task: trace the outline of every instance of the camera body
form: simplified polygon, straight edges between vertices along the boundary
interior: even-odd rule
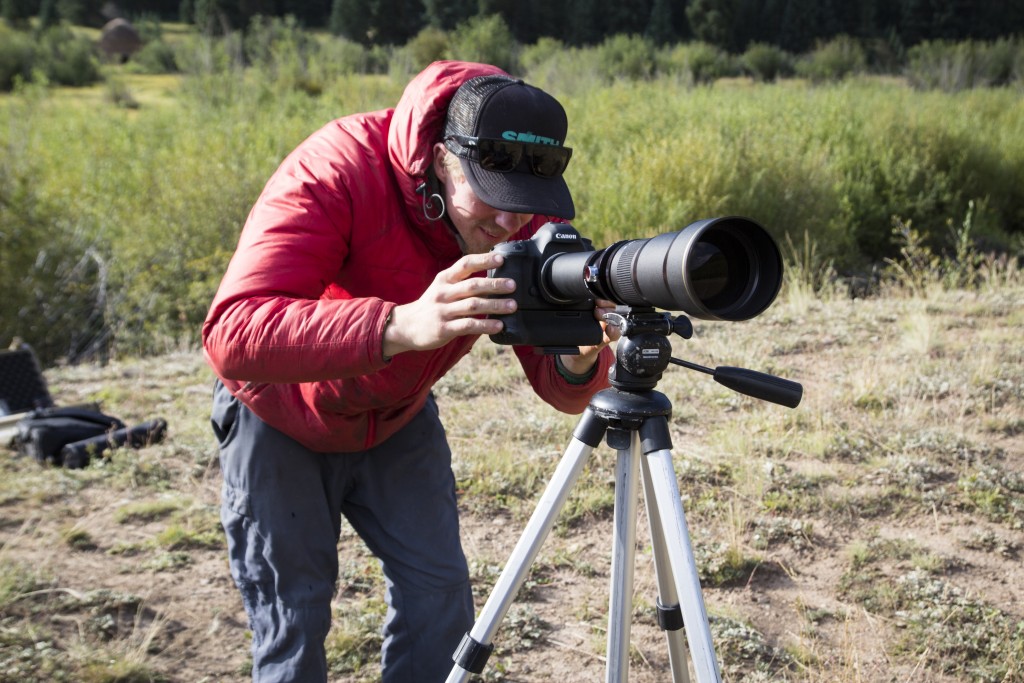
[[[566,352],[564,348],[599,344],[603,338],[603,330],[594,316],[594,299],[589,297],[562,298],[546,284],[545,265],[559,255],[594,252],[591,241],[581,236],[571,224],[549,222],[543,226],[528,240],[508,242],[495,246],[492,251],[504,256],[504,264],[487,272],[490,277],[512,278],[516,283],[516,288],[511,297],[517,302],[517,309],[513,314],[493,317],[504,323],[502,332],[489,336],[496,343],[560,348],[558,352]]]

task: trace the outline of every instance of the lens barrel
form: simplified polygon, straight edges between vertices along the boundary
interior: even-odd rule
[[[781,255],[773,239],[763,227],[748,218],[732,216],[696,221],[680,231],[662,234],[652,238],[619,242],[599,251],[555,255],[543,265],[541,274],[544,294],[555,303],[589,297],[611,300],[620,305],[657,307],[666,310],[681,311],[700,319],[734,321],[750,319],[762,313],[773,301],[781,288],[783,267]]]

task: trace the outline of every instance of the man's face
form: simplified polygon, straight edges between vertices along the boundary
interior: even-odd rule
[[[445,200],[448,214],[457,232],[463,253],[468,254],[488,253],[495,245],[506,241],[533,218],[533,214],[511,213],[496,209],[483,202],[476,194],[462,173],[453,173],[444,162],[444,156],[450,153],[439,143],[435,148],[435,171],[444,188]]]

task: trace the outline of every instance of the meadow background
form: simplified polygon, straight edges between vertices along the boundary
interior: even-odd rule
[[[560,97],[568,110],[574,159],[567,173],[579,210],[574,225],[597,245],[674,230],[701,218],[734,213],[758,219],[780,241],[787,264],[787,282],[777,306],[749,324],[703,323],[675,355],[708,365],[741,365],[802,381],[807,399],[794,412],[739,397],[683,370],[670,371],[660,387],[673,401],[677,465],[722,666],[728,680],[1020,680],[1024,656],[1019,532],[1024,522],[1024,364],[1022,360],[1024,131],[1019,40],[925,45],[887,73],[874,72],[857,40],[838,38],[800,55],[758,48],[734,55],[700,42],[661,47],[639,36],[616,36],[592,47],[569,47],[547,38],[521,46],[494,19],[480,18],[448,32],[424,31],[404,46],[384,50],[309,31],[286,19],[258,20],[243,34],[201,35],[180,24],[150,23],[148,49],[126,64],[102,64],[90,49],[97,32],[61,26],[63,38],[31,43],[55,60],[9,71],[10,94],[0,96],[0,328],[34,345],[59,404],[93,401],[129,421],[164,415],[172,425],[169,442],[137,452],[116,452],[83,471],[44,469],[22,459],[6,459],[0,493],[0,681],[245,680],[245,619],[230,584],[217,520],[217,454],[205,420],[211,377],[198,352],[199,327],[252,202],[281,159],[303,138],[337,115],[394,105],[408,79],[434,57],[496,62]],[[456,453],[467,548],[481,605],[576,421],[537,405],[504,348],[484,342],[436,389]],[[594,680],[601,676],[613,453],[594,458],[500,639],[487,680]],[[373,680],[382,606],[379,570],[355,540],[347,537],[330,653],[337,680]],[[650,620],[650,579],[636,593],[636,680],[665,681],[663,646]],[[1,28],[0,67],[22,46],[25,33]]]

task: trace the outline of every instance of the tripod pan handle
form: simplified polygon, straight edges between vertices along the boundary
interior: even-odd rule
[[[720,366],[715,369],[713,376],[715,381],[733,390],[755,398],[772,402],[790,408],[796,408],[801,401],[803,389],[801,384],[771,375],[743,368],[724,366]]]

